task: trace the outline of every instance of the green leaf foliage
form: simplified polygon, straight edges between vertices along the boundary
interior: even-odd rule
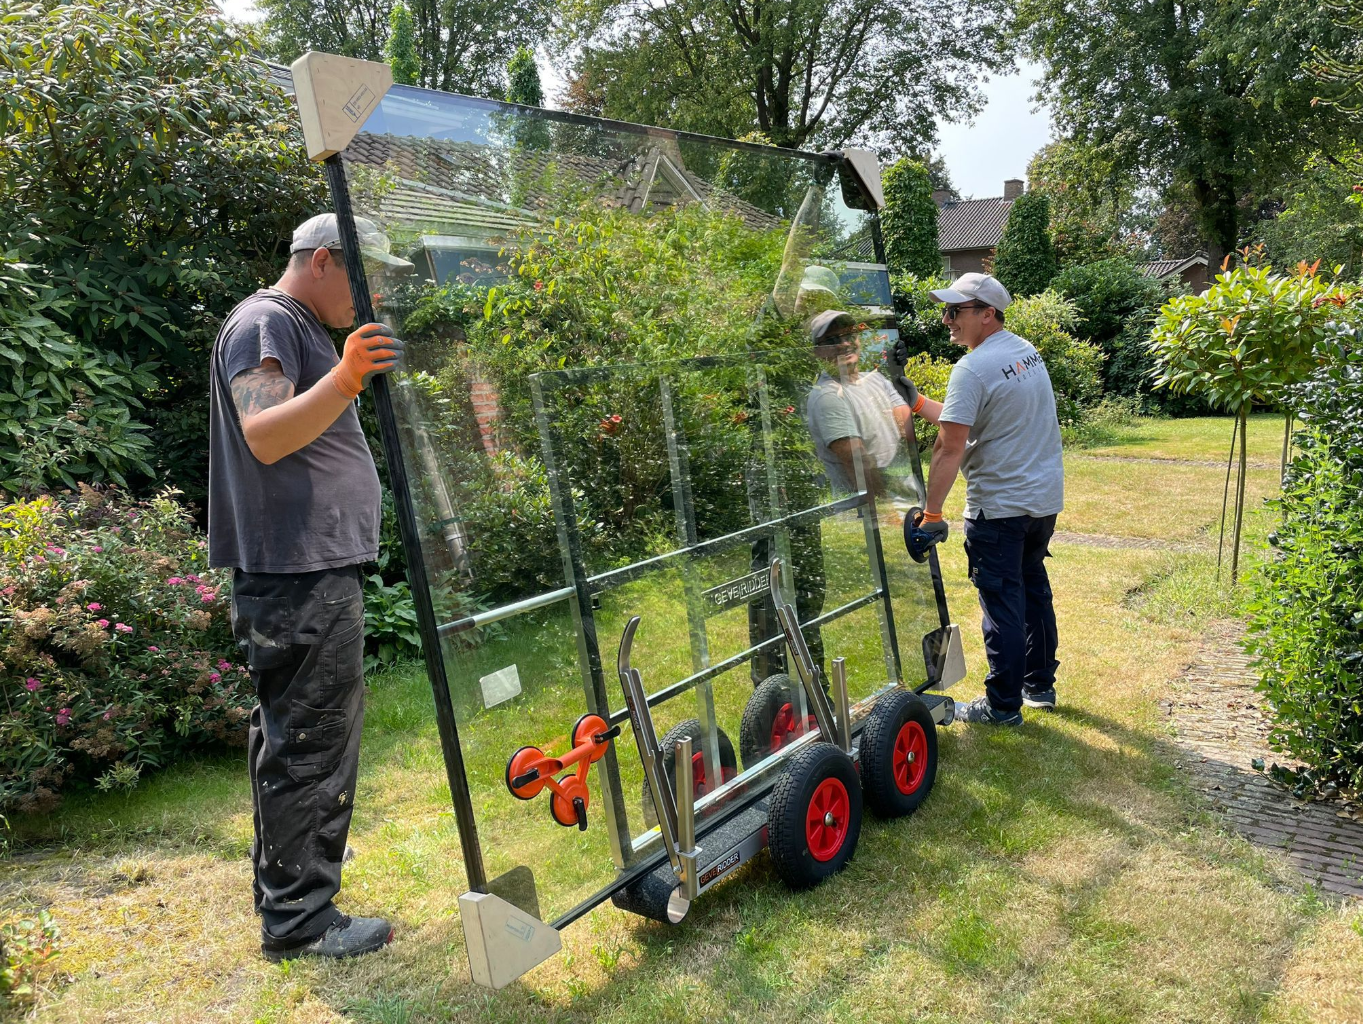
[[[394,80],[397,84],[415,85],[419,82],[421,63],[416,50],[412,16],[405,4],[401,0],[392,7],[389,17],[389,36],[386,48],[387,59],[392,69]]]
[[[573,110],[733,138],[758,130],[779,146],[796,148],[837,147],[856,139],[905,153],[927,150],[936,135],[936,117],[968,113],[978,107],[980,77],[1002,64],[1002,2],[987,0],[966,9],[945,0],[923,0],[911,5],[895,0],[780,0],[755,6],[742,0],[664,0],[644,5],[625,0],[566,0],[556,41],[559,51],[574,56],[568,100]]]
[[[1022,193],[1012,204],[994,261],[993,273],[1015,298],[1034,295],[1046,289],[1057,272],[1057,262],[1049,231],[1050,214],[1049,199],[1045,194],[1034,190]]]
[[[1363,181],[1363,151],[1351,146],[1335,156],[1315,153],[1308,158],[1297,179],[1288,186],[1285,196],[1286,207],[1275,218],[1254,225],[1256,240],[1264,244],[1269,258],[1278,266],[1290,266],[1300,261],[1312,263],[1319,259],[1326,268],[1340,268],[1341,276],[1356,280],[1363,271],[1363,207],[1360,203],[1359,183]]]
[[[236,302],[279,274],[293,226],[326,205],[321,175],[305,158],[291,103],[249,55],[249,42],[201,0],[121,0],[116,4],[29,5],[11,9],[0,22],[0,190],[0,234],[34,266],[34,281],[45,290],[48,316],[80,345],[130,366],[157,362],[155,382],[134,388],[148,409],[135,418],[152,426],[155,473],[200,498],[206,469],[206,356],[223,316]]]
[[[544,96],[538,66],[531,48],[522,45],[513,55],[507,66],[509,85],[505,98],[510,102],[531,106],[544,106]]]
[[[1358,499],[1363,490],[1363,340],[1357,328],[1331,323],[1316,348],[1322,363],[1303,384],[1291,389],[1287,402],[1305,426],[1295,435],[1298,450],[1276,504],[1282,521],[1270,538],[1279,555],[1266,563],[1253,586],[1252,614],[1246,645],[1261,675],[1259,690],[1266,695],[1274,713],[1270,736],[1273,747],[1306,765],[1296,781],[1301,791],[1340,789],[1363,793],[1363,506]]]
[[[929,170],[922,162],[902,157],[883,174],[885,205],[881,213],[881,224],[886,260],[891,272],[927,276],[937,273],[941,267],[941,257],[938,244],[938,208],[932,197],[933,188]]]
[[[405,69],[415,68],[416,77],[409,84],[479,96],[503,97],[506,87],[506,63],[520,46],[536,47],[544,40],[552,8],[540,0],[401,0],[410,15],[413,63],[405,59]],[[257,8],[265,15],[263,49],[271,57],[287,64],[310,49],[377,61],[390,60],[393,0],[258,0]]]
[[[1319,52],[1334,53],[1351,44],[1353,33],[1332,23],[1331,4],[1306,4],[1296,0],[1187,0],[1178,4],[1099,0],[1079,5],[1065,0],[1021,0],[1015,7],[1014,29],[1028,55],[1044,67],[1040,90],[1053,108],[1057,135],[1089,148],[1101,148],[1108,170],[1106,185],[1119,192],[1129,182],[1158,183],[1161,191],[1187,197],[1213,267],[1239,244],[1250,196],[1271,197],[1278,183],[1300,168],[1302,152],[1332,140],[1347,129],[1340,112],[1312,105],[1322,86],[1308,71]]]
[[[1326,324],[1341,317],[1341,305],[1353,297],[1357,290],[1303,266],[1290,275],[1275,274],[1268,265],[1243,265],[1220,275],[1204,294],[1172,297],[1160,310],[1149,344],[1156,361],[1155,387],[1203,397],[1215,407],[1238,412],[1256,403],[1282,403],[1286,387],[1304,380],[1316,366],[1315,346],[1326,336]]]
[[[0,492],[25,495],[52,488],[74,488],[79,481],[124,483],[131,472],[150,473],[151,445],[144,425],[134,417],[144,409],[140,397],[155,387],[154,364],[133,364],[125,354],[98,351],[62,330],[55,321],[65,312],[51,300],[52,290],[35,284],[28,267],[9,255],[0,254],[0,395]]]
[[[1104,353],[1103,376],[1104,389],[1108,394],[1141,399],[1151,405],[1154,362],[1145,341],[1151,331],[1156,313],[1168,296],[1168,290],[1159,282],[1143,275],[1133,262],[1123,256],[1065,269],[1051,283],[1052,288],[1074,303],[1082,319],[1078,330],[1081,337],[1095,345]]]
[[[1101,367],[1104,356],[1097,347],[1082,340],[1077,335],[1082,320],[1076,306],[1053,291],[1046,292],[1016,300],[1006,310],[1005,328],[1033,344],[1043,358],[1055,394],[1058,416],[1062,427],[1072,426],[1083,419],[1086,409],[1102,398]]]

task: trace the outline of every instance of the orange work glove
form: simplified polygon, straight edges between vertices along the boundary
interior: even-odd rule
[[[388,372],[400,362],[405,346],[403,341],[393,336],[392,329],[380,323],[367,323],[347,336],[340,362],[330,371],[333,384],[343,396],[352,399],[357,397],[375,374]]]

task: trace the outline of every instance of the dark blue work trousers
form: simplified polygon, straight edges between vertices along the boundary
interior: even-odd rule
[[[1025,515],[1001,518],[965,520],[965,543],[970,579],[977,589],[982,614],[982,629],[989,669],[985,684],[989,702],[996,710],[1010,712],[1020,709],[1024,691],[1040,692],[1055,686],[1057,631],[1051,589],[1044,564],[1057,516],[1033,517]]]

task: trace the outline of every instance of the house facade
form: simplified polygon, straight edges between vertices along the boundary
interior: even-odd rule
[[[942,275],[951,280],[965,273],[987,271],[992,263],[994,252],[1001,238],[1011,205],[1026,190],[1023,179],[1006,179],[1004,183],[1004,194],[999,197],[970,200],[955,200],[947,190],[937,190],[932,194],[938,206],[939,251],[942,259]]]

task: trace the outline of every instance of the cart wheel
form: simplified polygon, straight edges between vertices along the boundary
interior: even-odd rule
[[[667,776],[666,785],[675,792],[676,778],[675,751],[678,742],[686,736],[693,740],[692,771],[694,792],[696,799],[718,787],[706,778],[703,753],[700,749],[702,729],[699,719],[688,719],[675,726],[665,734],[661,742]],[[731,742],[723,730],[717,729],[720,760],[720,779],[718,785],[723,785],[738,775],[738,762]],[[645,779],[642,788],[642,810],[646,827],[650,828],[656,825],[658,821],[652,795]]]
[[[938,756],[936,726],[926,705],[918,695],[909,691],[895,690],[880,698],[869,715],[861,738],[860,759],[866,804],[880,818],[895,818],[910,814],[925,800],[934,785]]]
[[[812,887],[843,868],[853,855],[859,837],[862,815],[862,790],[852,758],[834,745],[820,742],[796,753],[772,790],[769,814],[769,843],[771,858],[778,874],[789,887],[796,890]]]
[[[740,748],[745,768],[749,768],[805,733],[817,729],[817,721],[812,712],[806,714],[802,722],[798,715],[797,693],[801,684],[785,673],[771,675],[759,685],[748,700],[740,724]]]

